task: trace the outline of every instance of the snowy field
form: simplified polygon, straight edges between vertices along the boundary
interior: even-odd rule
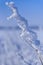
[[[7,29],[3,30],[0,30],[0,65],[41,65],[41,63],[37,55],[37,54],[33,48],[22,39],[21,39],[19,34],[20,32],[20,30],[15,30],[17,29],[12,30]],[[40,39],[41,43],[40,41],[40,44],[35,45],[40,49],[42,56],[43,54],[43,42],[41,38],[43,37],[42,35],[43,31],[43,30],[39,30],[37,31],[38,39]]]

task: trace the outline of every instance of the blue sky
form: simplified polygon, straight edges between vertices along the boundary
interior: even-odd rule
[[[14,1],[15,4],[18,8],[20,14],[28,20],[29,25],[36,25],[43,26],[43,0],[0,0],[0,25],[4,24],[5,26],[4,21],[7,25],[8,24],[8,20],[7,22],[6,17],[10,15],[11,14],[11,10],[5,5],[5,2],[8,1],[9,2],[10,1]],[[11,19],[12,26],[14,22],[12,24],[12,20]]]

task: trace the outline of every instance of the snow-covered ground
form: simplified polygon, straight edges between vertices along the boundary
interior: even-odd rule
[[[28,44],[24,40],[20,38],[20,34],[19,33],[20,31],[19,30],[10,30],[10,31],[9,30],[0,30],[0,65],[41,65],[41,63],[35,51],[30,45]],[[41,47],[43,45],[43,40],[42,40],[43,39],[42,37],[43,37],[42,35],[43,35],[42,33],[43,33],[43,31],[42,30],[40,30],[37,32],[38,37],[42,43],[40,43],[40,45],[38,46],[40,50],[41,48],[43,49],[43,47]],[[43,53],[42,49],[41,52]],[[42,39],[41,38],[42,38]]]

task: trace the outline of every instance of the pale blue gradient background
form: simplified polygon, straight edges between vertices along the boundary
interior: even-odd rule
[[[7,25],[8,23],[8,21],[7,22],[6,17],[10,15],[12,12],[5,4],[6,1],[14,1],[16,6],[17,6],[20,14],[28,20],[29,26],[31,24],[32,25],[36,25],[43,26],[43,0],[0,0],[0,25],[3,25],[4,24],[5,26],[4,21]],[[12,23],[12,20],[10,21],[11,23],[9,23],[9,24],[13,23],[12,24],[13,26],[14,22]],[[2,22],[3,22],[3,23],[2,24]]]
[[[9,7],[5,5],[5,2],[10,2],[10,1],[14,1],[15,5],[17,6],[18,9],[21,16],[22,16],[28,20],[28,23],[29,25],[34,25],[35,26],[35,25],[38,25],[39,26],[39,29],[38,30],[36,30],[35,29],[32,31],[31,29],[30,32],[29,32],[29,30],[28,31],[29,33],[32,33],[32,34],[30,34],[30,36],[27,36],[31,38],[31,36],[33,36],[33,38],[34,40],[33,41],[35,42],[33,44],[35,44],[41,51],[43,56],[43,51],[42,50],[43,50],[43,30],[40,27],[43,27],[43,0],[0,0],[0,26],[9,26],[10,27],[10,26],[16,26],[17,25],[17,23],[14,18],[8,21],[7,18],[8,16],[10,16],[12,13],[11,9]],[[14,60],[17,60],[15,61],[17,64],[16,65],[36,65],[34,63],[36,61],[36,59],[39,61],[39,64],[38,65],[41,65],[38,56],[35,54],[35,52],[33,48],[30,47],[25,41],[26,40],[26,37],[25,37],[26,36],[26,33],[24,34],[24,38],[22,37],[23,39],[21,39],[20,34],[21,33],[21,30],[16,29],[16,30],[8,30],[6,29],[6,30],[0,30],[0,41],[2,39],[4,45],[6,45],[6,47],[5,50],[8,50],[8,55],[10,55],[11,54],[12,55],[12,58],[10,60],[12,61],[13,58],[13,54],[14,54]],[[1,63],[3,62],[3,59],[6,60],[6,62],[7,62],[7,58],[8,56],[6,57],[6,59],[2,58],[2,56],[0,56],[1,59],[0,60],[2,59],[2,62],[0,62],[0,65],[1,65]],[[37,39],[36,39],[36,36],[33,35],[31,35],[34,34],[35,31],[35,34],[37,34]],[[21,56],[21,60],[20,59],[18,60],[18,56]],[[38,43],[36,42],[37,41],[37,39],[40,41]],[[1,48],[1,45],[0,45],[0,48]],[[16,52],[17,52],[17,55],[16,55]],[[30,59],[31,61],[28,61]],[[23,60],[23,62],[20,61]],[[20,64],[18,63],[21,62]],[[20,54],[18,54],[20,52]],[[38,57],[36,58],[36,56]],[[24,58],[26,59],[24,60]],[[23,63],[23,64],[21,64],[21,63]],[[33,64],[31,64],[32,62]],[[9,65],[11,65],[10,63]],[[13,63],[12,65],[14,65]],[[7,51],[4,51],[7,52]],[[12,62],[9,62],[12,63]],[[3,40],[4,39],[4,41]],[[4,42],[4,41],[6,41]],[[33,51],[31,52],[31,51]],[[14,52],[12,53],[12,52]],[[5,54],[5,55],[7,55]],[[25,61],[25,60],[27,60]],[[29,63],[30,62],[30,64]],[[6,28],[6,27],[5,27]],[[35,39],[36,39],[36,40]],[[3,50],[3,49],[2,49]],[[9,49],[9,50],[8,50]],[[3,51],[2,51],[3,52]],[[6,63],[7,64],[7,63]],[[5,64],[4,64],[5,65]]]

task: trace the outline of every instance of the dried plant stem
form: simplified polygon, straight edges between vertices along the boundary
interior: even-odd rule
[[[36,54],[38,54],[39,59],[42,65],[43,65],[43,61],[41,60],[43,60],[39,50],[34,44],[29,43],[30,46],[35,50]],[[25,39],[26,43],[28,43],[27,40],[26,41]],[[31,40],[31,42],[32,42],[32,41]]]

